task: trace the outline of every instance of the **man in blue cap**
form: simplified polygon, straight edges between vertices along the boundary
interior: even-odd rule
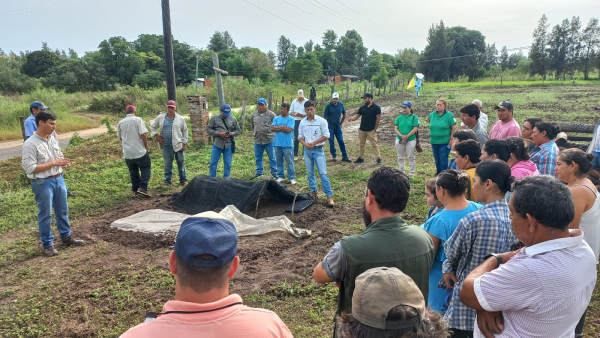
[[[254,140],[254,150],[256,166],[256,173],[254,178],[260,178],[263,174],[263,155],[265,151],[268,155],[271,174],[274,178],[277,178],[277,168],[273,146],[273,141],[276,133],[271,128],[276,114],[267,109],[267,102],[265,98],[259,98],[257,102],[257,111],[252,113],[250,119]]]
[[[237,121],[235,117],[231,115],[231,108],[229,104],[222,105],[220,114],[212,116],[209,121],[207,127],[207,133],[213,137],[213,144],[210,163],[210,168],[209,177],[216,177],[216,170],[222,153],[224,162],[224,172],[223,177],[229,177],[231,166],[232,156],[235,151],[235,141],[234,137],[240,134],[240,129]]]
[[[35,119],[38,113],[43,112],[47,112],[45,111],[50,109],[43,102],[39,101],[35,101],[31,103],[30,108],[31,115],[24,121],[25,134],[25,138],[28,139],[37,131],[38,127]],[[67,188],[67,197],[76,197],[77,195],[73,193]],[[53,131],[52,135],[57,142],[59,141],[56,132]]]
[[[218,218],[218,213],[215,218],[205,217],[190,217],[183,222],[177,235],[174,249],[169,256],[169,269],[175,277],[175,299],[165,303],[161,314],[151,313],[147,314],[146,322],[130,329],[120,337],[124,338],[205,337],[227,337],[231,338],[242,337],[272,337],[283,338],[292,337],[291,332],[276,314],[272,311],[247,307],[239,295],[229,293],[229,284],[239,267],[240,259],[237,255],[238,234],[234,225],[226,219]]]

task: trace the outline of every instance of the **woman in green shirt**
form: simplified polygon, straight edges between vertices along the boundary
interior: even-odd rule
[[[436,175],[448,168],[448,158],[451,147],[449,144],[452,136],[456,130],[456,121],[452,113],[447,110],[447,101],[443,99],[436,100],[436,110],[429,114],[427,120],[430,124],[430,142],[433,151],[436,167]]]
[[[396,138],[395,142],[398,158],[398,165],[400,170],[405,174],[405,155],[408,155],[409,167],[409,177],[413,179],[415,172],[415,150],[417,141],[416,138],[416,132],[418,131],[419,121],[418,117],[413,113],[411,102],[407,101],[402,104],[403,114],[399,115],[395,121],[395,130]]]

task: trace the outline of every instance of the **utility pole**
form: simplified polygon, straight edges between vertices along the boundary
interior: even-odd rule
[[[196,64],[195,87],[195,95],[197,95],[198,91],[198,72],[199,56],[199,52],[197,52],[196,55]]]
[[[163,28],[164,47],[165,55],[166,79],[168,95],[168,100],[172,100],[176,101],[176,94],[175,77],[173,56],[172,37],[170,15],[170,11],[169,0],[162,0]]]
[[[224,104],[225,104],[222,78],[222,74],[224,75],[228,75],[228,72],[224,71],[219,68],[219,63],[218,56],[215,52],[212,56],[213,62],[213,68],[215,72],[216,78],[217,91],[219,106],[220,107]]]

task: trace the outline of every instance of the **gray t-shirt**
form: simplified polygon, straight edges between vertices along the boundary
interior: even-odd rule
[[[140,136],[148,133],[148,131],[143,120],[139,117],[129,113],[124,119],[120,121],[117,127],[117,135],[121,140],[125,160],[126,159],[136,159],[140,158],[146,154],[146,148]]]
[[[26,172],[28,178],[32,179],[47,178],[62,173],[62,168],[59,166],[55,166],[43,172],[33,173],[38,165],[48,163],[53,161],[57,158],[65,158],[60,148],[58,141],[51,135],[45,140],[36,133],[35,133],[26,140],[22,147],[22,166]]]
[[[481,124],[481,122],[479,122],[471,129],[475,132],[477,139],[477,141],[481,144],[481,148],[489,139],[489,137],[487,133],[487,129],[486,131]],[[469,129],[468,127],[467,125],[467,129]]]
[[[335,281],[337,283],[348,283],[348,275],[349,265],[345,254],[341,245],[341,241],[337,241],[332,247],[329,252],[325,257],[322,262],[322,267],[326,272],[328,277]]]

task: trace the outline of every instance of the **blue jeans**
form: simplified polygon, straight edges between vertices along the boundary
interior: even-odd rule
[[[39,230],[43,247],[53,246],[53,234],[51,229],[52,217],[52,208],[56,217],[56,225],[61,238],[68,238],[71,234],[68,215],[67,190],[62,175],[56,178],[44,178],[31,180],[31,184],[35,197],[36,202],[38,206],[38,220]]]
[[[336,153],[335,142],[334,138],[338,138],[337,139],[340,149],[343,158],[348,158],[348,157],[343,137],[343,134],[341,126],[337,126],[335,127],[329,126],[329,130],[330,134],[329,140],[330,152],[333,158],[336,158]]]
[[[172,147],[163,147],[164,173],[165,178],[164,178],[163,182],[171,184],[173,165],[173,160],[175,159],[177,163],[179,177],[180,183],[187,182],[187,176],[185,166],[185,162],[184,151],[175,152]]]
[[[600,150],[595,150],[591,153],[596,157],[592,160],[591,164],[593,169],[597,169],[600,168]]]
[[[295,180],[295,171],[293,153],[293,147],[281,147],[275,146],[274,149],[276,158],[277,168],[277,178],[285,178],[284,167],[284,158],[287,165],[288,180]]]
[[[254,143],[254,151],[256,163],[256,174],[263,175],[263,154],[266,150],[269,160],[270,169],[272,176],[277,176],[277,167],[272,142],[267,144],[262,145]]]
[[[147,151],[145,155],[137,159],[125,159],[126,164],[129,170],[130,177],[132,186],[132,191],[137,192],[138,188],[146,190],[148,189],[148,184],[151,174],[151,160]],[[141,170],[141,176],[139,175]]]
[[[216,177],[216,172],[218,163],[222,153],[224,164],[224,172],[223,177],[229,177],[230,173],[232,158],[232,151],[231,147],[224,149],[222,149],[213,145],[211,154],[209,176],[212,177]]]
[[[436,175],[442,171],[448,169],[448,157],[450,152],[450,148],[449,148],[447,143],[443,144],[431,144],[435,161],[436,169]]]
[[[327,197],[332,197],[333,193],[327,173],[326,160],[323,149],[308,149],[304,148],[304,157],[306,166],[306,170],[309,184],[310,191],[314,193],[318,192],[316,179],[315,177],[314,168],[315,163],[320,176],[323,189]]]

